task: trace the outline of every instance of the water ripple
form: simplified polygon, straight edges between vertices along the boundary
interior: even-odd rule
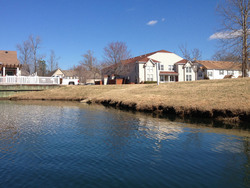
[[[106,109],[87,106],[69,105],[60,105],[56,103],[32,104],[13,103],[0,101],[0,112],[2,116],[0,124],[0,187],[249,187],[250,173],[249,137],[223,134],[211,129],[190,127],[184,124],[138,115]]]

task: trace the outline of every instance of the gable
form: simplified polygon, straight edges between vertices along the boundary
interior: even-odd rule
[[[57,69],[53,74],[52,76],[54,77],[57,76],[64,76],[63,72],[59,69]]]
[[[156,64],[151,60],[149,59],[145,64],[145,66],[154,66]]]
[[[186,65],[183,65],[184,69],[186,67],[192,67],[193,65],[194,64],[190,61],[188,61],[184,64]]]
[[[177,62],[182,61],[180,60],[184,59],[179,56],[173,53],[168,53],[158,52],[154,54],[149,56],[149,58],[154,59],[160,62],[173,65],[174,64]]]

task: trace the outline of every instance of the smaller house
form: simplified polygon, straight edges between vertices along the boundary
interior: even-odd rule
[[[197,65],[196,65],[192,62],[188,60],[184,59],[181,59],[183,60],[177,62],[176,64],[175,62],[175,69],[178,76],[179,74],[179,80],[177,81],[192,81],[197,80]]]
[[[198,69],[197,78],[198,80],[207,79],[205,78],[212,79],[222,79],[226,77],[237,78],[241,76],[242,76],[242,70],[241,72],[242,67],[241,63],[238,63],[226,61],[196,61],[193,63],[197,64]],[[227,76],[227,75],[231,75],[232,76]]]
[[[56,77],[70,79],[78,79],[78,77],[76,71],[72,70],[65,70],[57,69],[55,70],[50,72],[45,76],[52,77]]]
[[[95,73],[90,71],[87,71],[85,76],[86,80],[86,84],[96,84],[94,83],[102,81],[102,78],[100,74],[99,73]]]
[[[0,76],[15,76],[13,75],[19,76],[21,75],[21,71],[20,70],[21,66],[17,58],[17,52],[15,51],[10,51],[0,50]]]

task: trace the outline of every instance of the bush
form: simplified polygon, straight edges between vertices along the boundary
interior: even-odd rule
[[[204,79],[207,80],[209,80],[209,77],[206,75],[204,75]]]
[[[144,81],[144,84],[153,84],[157,83],[157,81]]]

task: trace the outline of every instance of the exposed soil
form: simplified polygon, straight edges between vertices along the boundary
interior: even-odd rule
[[[139,111],[151,113],[163,116],[173,114],[181,117],[190,118],[196,117],[216,120],[230,124],[236,125],[242,122],[250,124],[250,78],[245,78],[243,79],[234,79],[207,81],[184,82],[163,84],[157,86],[156,84],[142,85],[123,85],[91,86],[63,86],[59,88],[43,91],[18,94],[8,99],[13,100],[49,100],[72,101],[80,101],[88,103],[96,103],[121,109],[125,109],[135,111]]]

